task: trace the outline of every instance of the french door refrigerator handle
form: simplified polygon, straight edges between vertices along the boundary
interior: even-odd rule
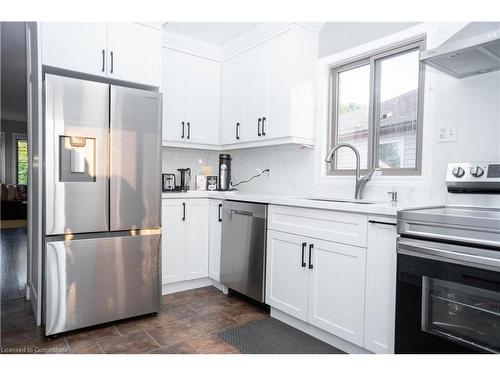
[[[309,264],[308,268],[311,269],[313,269],[312,258],[312,252],[314,245],[315,244],[310,244],[309,247]]]
[[[301,261],[301,265],[304,269],[306,267],[306,263],[304,257],[305,259],[305,249],[307,245],[306,241],[305,243],[304,241],[302,244],[302,252]]]

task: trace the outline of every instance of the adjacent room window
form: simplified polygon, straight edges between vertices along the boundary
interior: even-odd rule
[[[28,147],[26,138],[17,137],[15,138],[16,156],[16,183],[20,185],[27,185],[28,181]]]
[[[339,66],[333,67],[331,71],[332,94],[331,99],[330,148],[339,143],[350,143],[359,150],[361,158],[361,169],[367,170],[373,167],[381,168],[383,175],[417,175],[421,173],[421,148],[423,88],[423,68],[419,60],[420,50],[424,49],[424,40],[420,39],[401,45],[392,47],[376,53]],[[350,149],[340,149],[334,157],[329,174],[354,174],[355,156]]]

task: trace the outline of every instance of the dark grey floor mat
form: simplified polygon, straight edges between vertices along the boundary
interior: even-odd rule
[[[218,336],[237,348],[242,354],[342,354],[342,351],[305,333],[294,328],[273,318],[267,318],[265,319],[251,322],[242,326],[226,330],[218,334]]]

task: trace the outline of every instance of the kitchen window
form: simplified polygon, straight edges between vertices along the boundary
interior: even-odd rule
[[[373,167],[380,168],[383,175],[421,175],[422,110],[424,73],[423,66],[419,60],[420,51],[424,49],[424,38],[418,38],[336,66],[331,69],[331,98],[329,147],[333,147],[339,143],[348,143],[353,145],[359,150],[361,158],[360,166],[365,172]],[[351,150],[343,148],[337,151],[327,173],[333,175],[345,175],[354,174],[355,157]]]

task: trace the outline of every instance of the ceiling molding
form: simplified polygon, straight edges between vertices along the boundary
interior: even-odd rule
[[[217,61],[222,61],[221,48],[216,45],[202,41],[193,37],[188,36],[184,34],[164,29],[163,32],[163,39],[162,43],[163,47],[198,56]]]

